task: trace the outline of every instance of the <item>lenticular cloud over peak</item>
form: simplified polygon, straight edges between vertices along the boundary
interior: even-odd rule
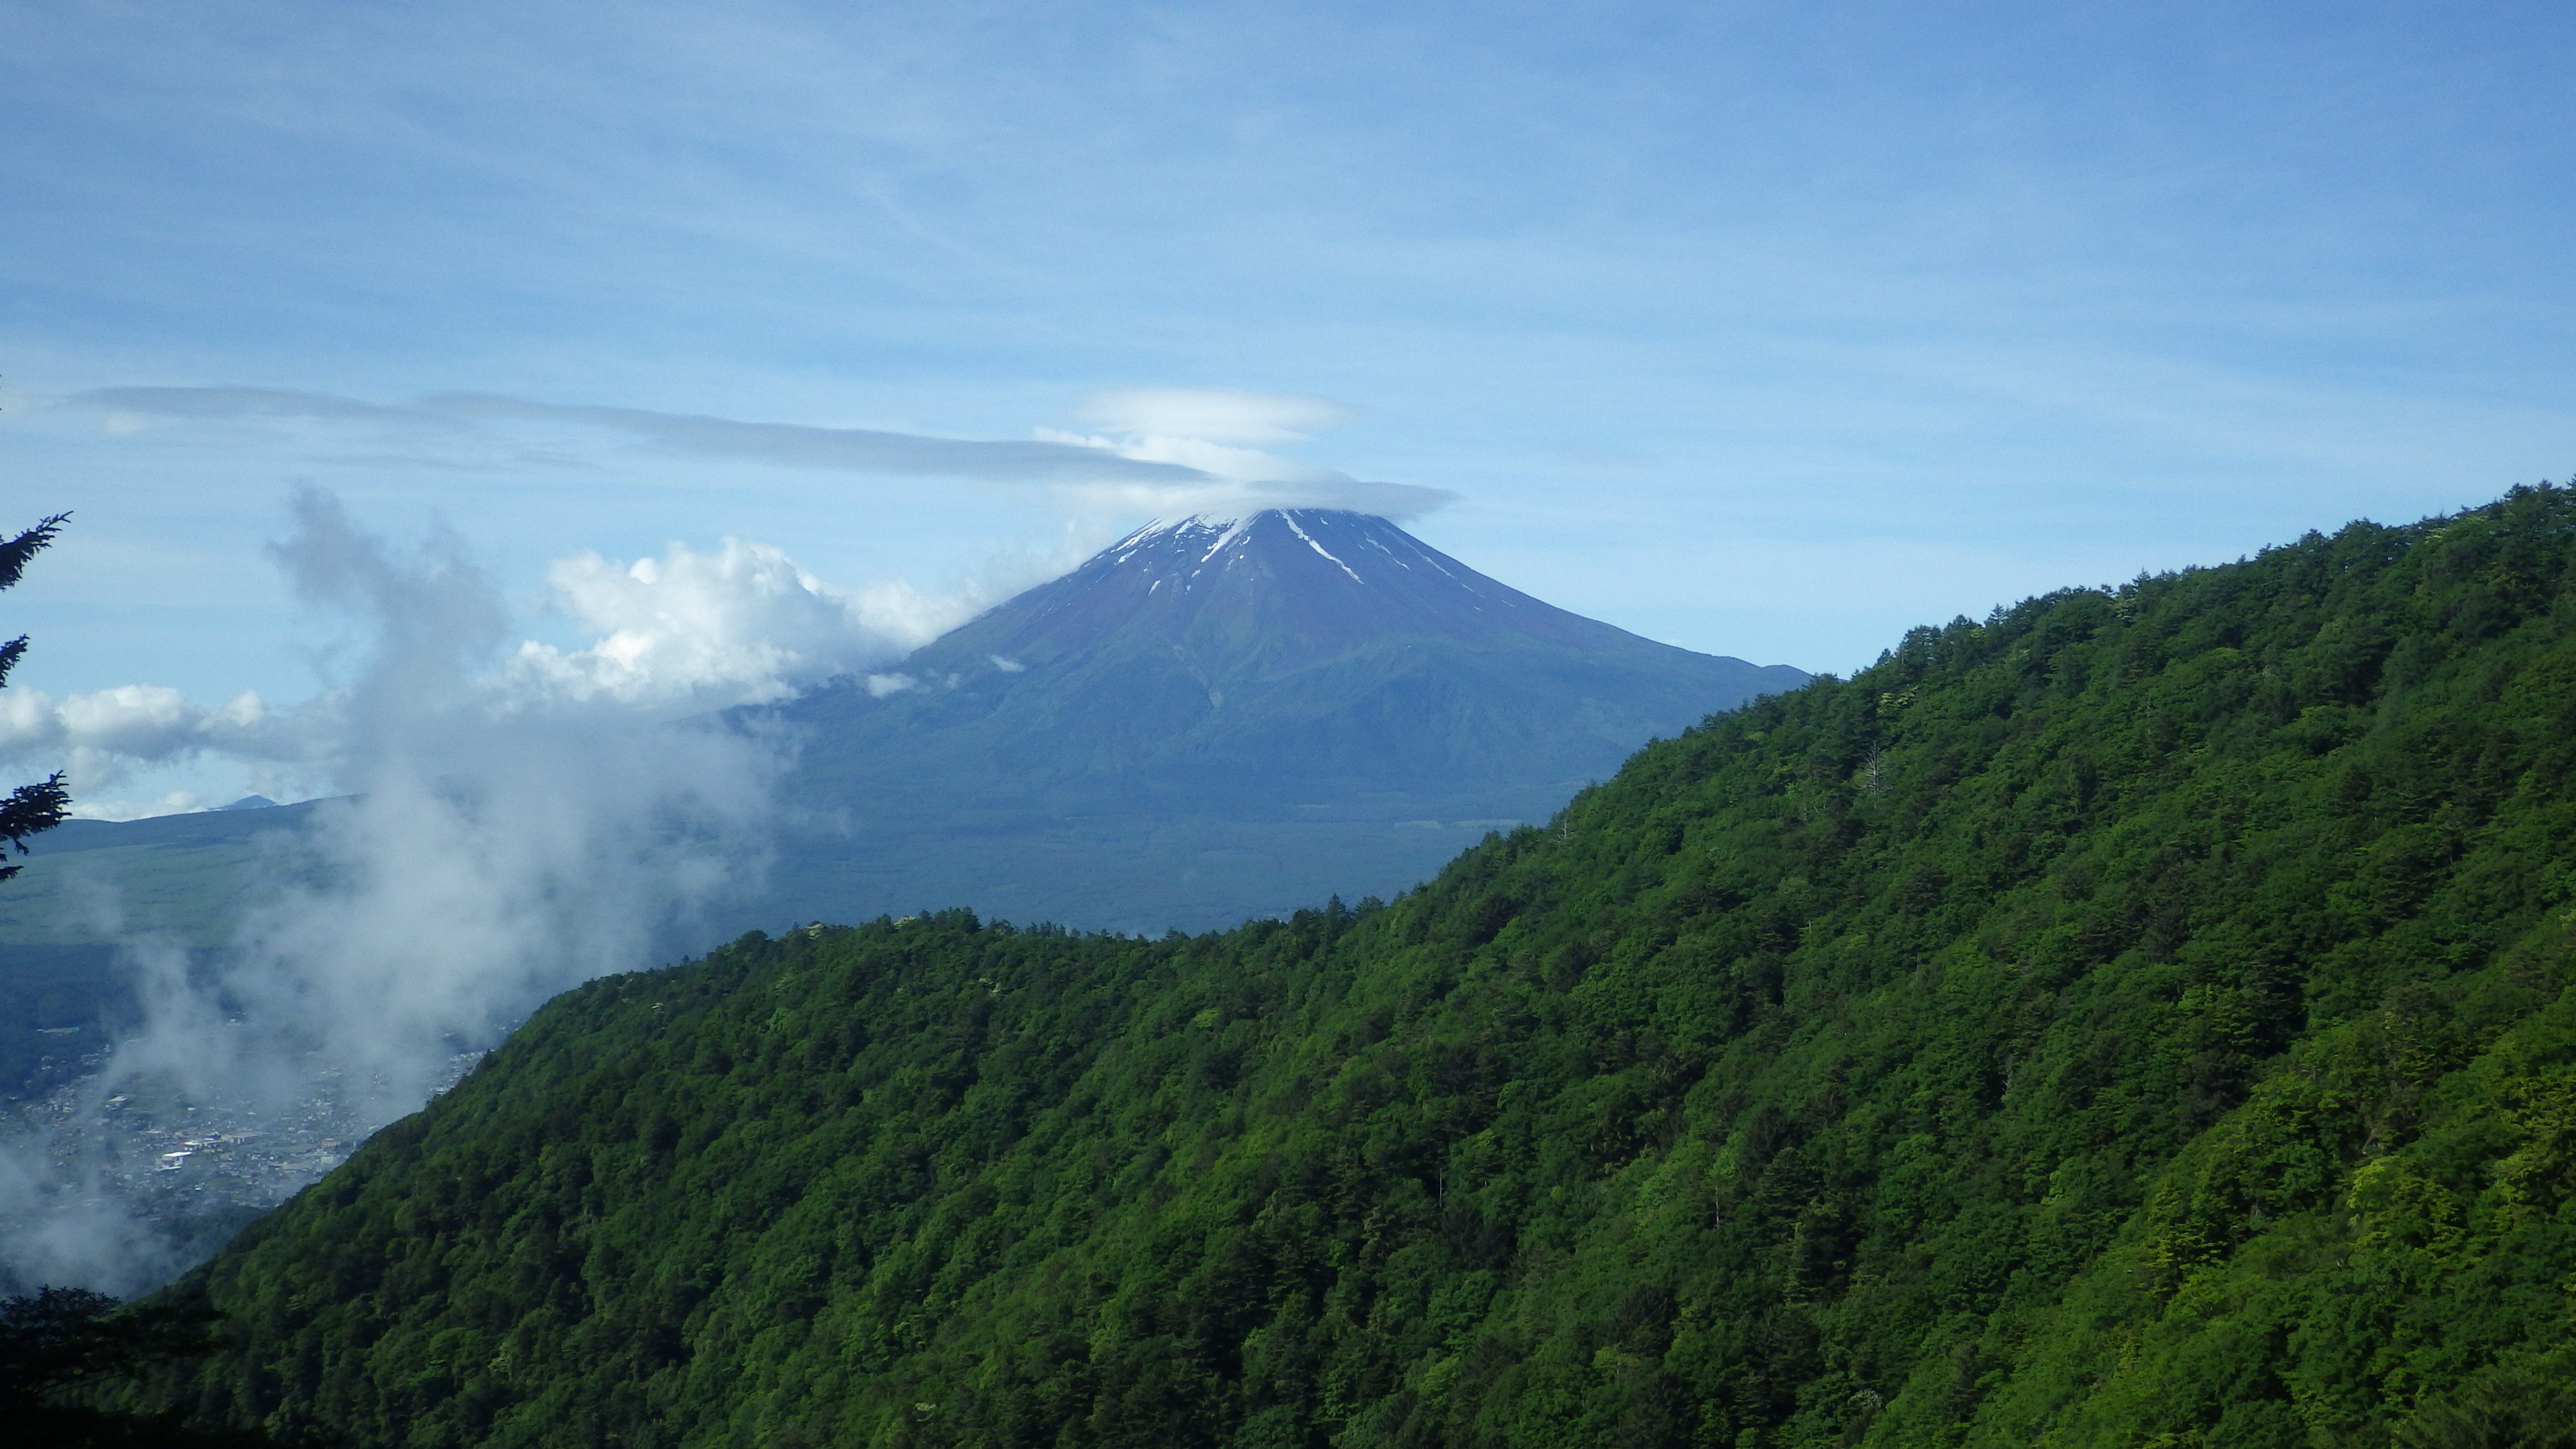
[[[1169,481],[1098,481],[1082,485],[1081,495],[1103,509],[1151,512],[1165,517],[1192,514],[1238,516],[1270,509],[1309,508],[1355,511],[1396,519],[1413,518],[1455,500],[1449,490],[1358,478],[1336,469],[1267,451],[1263,447],[1303,441],[1313,433],[1359,420],[1364,411],[1323,397],[1226,389],[1132,388],[1091,393],[1074,409],[1077,416],[1106,430],[1102,435],[1037,428],[1040,441],[1090,448],[1137,463],[1164,465],[1190,476]]]
[[[1300,441],[1316,433],[1361,420],[1365,410],[1319,396],[1226,389],[1150,387],[1103,390],[1088,394],[1076,408],[1076,417],[1114,432],[1189,437],[1214,443],[1262,445]]]

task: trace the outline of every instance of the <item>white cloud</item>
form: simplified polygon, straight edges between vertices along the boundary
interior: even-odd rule
[[[245,692],[223,705],[210,708],[193,703],[177,690],[153,685],[125,685],[57,699],[38,690],[16,688],[0,694],[0,761],[64,771],[75,797],[121,786],[139,770],[212,755],[264,766],[318,764],[328,753],[327,737],[315,708],[284,716],[271,711],[255,692]]]
[[[379,650],[460,654],[436,670],[387,668],[371,691],[343,687],[281,710],[249,691],[211,708],[165,686],[132,684],[59,698],[25,687],[0,692],[0,765],[35,771],[64,770],[84,817],[121,819],[229,803],[195,789],[132,800],[105,798],[143,773],[197,761],[241,766],[261,793],[296,795],[357,790],[371,732],[412,711],[467,707],[510,716],[614,707],[657,719],[779,699],[825,678],[887,663],[970,617],[1018,581],[1019,568],[936,593],[896,579],[845,591],[816,578],[771,544],[728,538],[712,553],[673,543],[662,556],[621,563],[587,552],[556,560],[548,570],[547,604],[579,624],[591,642],[572,648],[526,640],[492,673],[478,673],[470,663],[504,622],[496,594],[441,541],[408,573],[346,549],[318,555],[315,530],[347,527],[307,518],[302,536],[275,551],[311,591],[381,612]],[[421,687],[420,697],[394,702],[391,691]]]
[[[768,701],[834,674],[850,672],[897,657],[965,619],[980,601],[971,593],[932,595],[897,581],[847,593],[821,582],[772,545],[728,538],[715,553],[698,553],[676,542],[661,556],[622,567],[590,552],[556,561],[547,575],[556,605],[599,636],[590,646],[568,652],[534,641],[523,643],[504,674],[503,687],[517,699],[607,699],[648,709]]]
[[[348,801],[320,814],[317,850],[335,865],[330,886],[289,888],[255,914],[243,936],[244,968],[227,987],[282,1022],[322,1007],[321,1040],[358,1042],[380,1071],[427,1062],[442,1033],[486,1034],[551,991],[589,974],[641,963],[655,931],[745,863],[724,848],[755,832],[768,807],[766,783],[783,758],[775,742],[712,726],[667,724],[620,693],[664,701],[708,682],[703,618],[741,621],[747,599],[806,583],[782,554],[750,544],[703,556],[676,547],[666,559],[623,571],[594,558],[569,560],[557,577],[583,609],[643,641],[602,689],[533,691],[509,675],[477,676],[498,594],[437,541],[409,560],[353,527],[327,495],[298,498],[299,534],[280,554],[306,598],[359,616],[375,642],[363,672],[336,696],[335,716],[346,723],[336,764]],[[729,684],[760,692],[774,681],[738,675]]]

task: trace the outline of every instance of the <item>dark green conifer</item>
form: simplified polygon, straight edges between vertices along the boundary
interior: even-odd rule
[[[63,772],[56,771],[48,779],[16,787],[0,804],[0,836],[21,855],[27,854],[25,838],[56,826],[68,817],[70,799]],[[69,514],[55,514],[0,546],[0,591],[19,582],[30,559],[53,541]],[[25,653],[29,642],[24,635],[0,645],[0,688],[5,688],[8,675]],[[23,867],[0,864],[0,881],[15,876]]]

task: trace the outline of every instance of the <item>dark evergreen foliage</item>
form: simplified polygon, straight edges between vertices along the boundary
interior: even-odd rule
[[[1870,670],[1755,704],[1646,751],[1547,826],[1490,838],[1417,892],[1196,938],[1126,939],[984,924],[963,911],[743,940],[699,963],[598,981],[554,1001],[464,1083],[240,1239],[176,1291],[234,1315],[243,1336],[185,1390],[206,1421],[330,1428],[378,1444],[1367,1445],[2436,1445],[2564,1442],[2576,1297],[2576,494],[2546,486],[2412,528],[2356,524],[2233,565],[2061,593],[1909,636]]]
[[[165,1304],[126,1309],[111,1297],[83,1290],[50,1288],[0,1301],[0,1420],[10,1444],[27,1449],[139,1449],[259,1449],[275,1442],[254,1430],[189,1428],[182,1409],[150,1415],[106,1410],[76,1401],[77,1392],[108,1379],[127,1379],[210,1350],[211,1312]]]
[[[26,567],[33,557],[55,539],[70,515],[66,512],[48,517],[5,543],[0,543],[0,591],[20,582]],[[5,670],[0,670],[0,679],[5,679]]]
[[[44,781],[19,786],[0,802],[0,836],[21,855],[27,854],[25,837],[47,830],[67,819],[70,800],[63,773],[58,771]],[[56,537],[68,513],[53,515],[0,546],[0,591],[18,584],[29,561]],[[0,687],[5,687],[8,676],[28,648],[28,638],[22,636],[0,645]],[[23,867],[0,864],[0,881],[15,876]]]

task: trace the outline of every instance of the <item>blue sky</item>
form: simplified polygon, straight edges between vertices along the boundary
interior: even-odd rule
[[[585,626],[542,611],[549,561],[758,540],[847,590],[903,582],[954,600],[1023,581],[1154,510],[1151,488],[1056,488],[997,449],[851,467],[585,422],[577,407],[1021,445],[1096,430],[1102,389],[1197,388],[1305,395],[1344,405],[1337,425],[1261,446],[1346,477],[1453,494],[1410,525],[1429,542],[1548,600],[1684,646],[1824,670],[1864,664],[1904,629],[2053,587],[2226,558],[2355,516],[2407,520],[2568,472],[2575,457],[2573,11],[2547,5],[1044,5],[7,3],[0,69],[0,468],[14,514],[77,513],[0,620],[38,642],[16,682],[55,697],[148,682],[211,704],[249,687],[278,703],[312,695],[329,626],[302,613],[263,545],[288,533],[291,488],[330,489],[362,525],[405,539],[442,516],[521,615],[514,632],[578,647]],[[231,389],[190,406],[115,407],[121,389]],[[509,416],[420,403],[456,394],[513,400]]]

